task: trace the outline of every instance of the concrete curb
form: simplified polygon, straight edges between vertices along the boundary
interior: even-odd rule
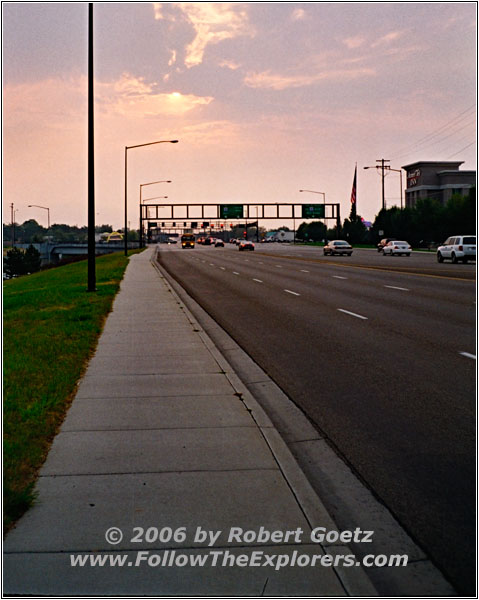
[[[364,529],[374,530],[374,542],[366,549],[359,544],[349,545],[357,556],[368,554],[407,554],[409,558],[408,567],[366,568],[363,572],[373,592],[366,595],[396,596],[457,596],[454,589],[388,510],[356,476],[307,417],[230,336],[210,316],[157,261],[155,252],[151,261],[182,304],[191,322],[201,329],[206,343],[255,419],[309,522],[324,524],[325,515],[337,530],[354,530],[360,523]],[[365,595],[360,585],[355,593],[338,573],[343,584],[351,595]],[[343,569],[348,576],[351,570]],[[320,506],[316,513],[314,506]]]
[[[231,384],[258,426],[291,490],[312,529],[319,526],[325,527],[329,530],[339,531],[338,527],[314,490],[283,439],[263,409],[236,373],[234,369],[219,350],[202,325],[195,317],[190,310],[193,301],[183,289],[180,297],[178,293],[179,286],[163,268],[156,262],[156,252],[152,259],[152,263],[180,304],[182,310],[193,325],[200,330],[200,335],[209,351],[225,373]],[[361,566],[353,569],[342,567],[332,567],[335,571],[344,588],[349,596],[376,597],[378,593],[371,581]],[[330,546],[320,545],[326,554],[351,554],[352,552],[347,545],[338,545]]]

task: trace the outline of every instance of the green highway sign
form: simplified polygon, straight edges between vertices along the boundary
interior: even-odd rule
[[[314,218],[325,218],[325,206],[322,204],[309,204],[307,205],[302,205],[302,218],[307,218],[311,219]]]
[[[243,205],[228,204],[226,205],[220,205],[220,218],[243,218]]]

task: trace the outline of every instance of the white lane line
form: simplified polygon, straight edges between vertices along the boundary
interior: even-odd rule
[[[399,287],[395,286],[391,286],[385,285],[384,287],[391,289],[399,290],[404,291],[411,291],[407,288]]]
[[[225,267],[220,267],[222,266],[218,267],[222,270],[226,270]]]
[[[240,274],[239,272],[234,272],[233,270],[233,274],[237,275],[241,275]]]
[[[276,268],[282,268],[282,266],[280,265],[275,265]]]
[[[460,352],[461,355],[466,357],[469,358],[476,360],[476,356],[467,352]]]
[[[209,263],[210,266],[214,266],[214,263]]]
[[[331,277],[336,278],[341,280],[345,280],[349,279],[347,277],[339,276],[333,276]]]
[[[263,283],[263,281],[258,279],[253,278],[253,281],[255,281],[259,283]]]
[[[263,261],[259,261],[259,264],[264,264]]]
[[[301,272],[308,273],[311,271],[305,270],[302,269]]]
[[[362,320],[367,320],[368,318],[364,316],[354,313],[344,309],[338,308],[337,310],[346,314],[348,314],[357,318],[364,319]]]
[[[296,296],[300,296],[300,294],[290,290],[286,289],[283,290],[288,293]]]

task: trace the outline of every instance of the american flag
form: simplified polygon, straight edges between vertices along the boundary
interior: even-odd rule
[[[357,166],[356,164],[355,170],[351,195],[351,204],[354,205],[356,204],[356,182],[357,170]]]

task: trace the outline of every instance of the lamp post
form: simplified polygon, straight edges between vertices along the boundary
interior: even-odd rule
[[[139,235],[140,235],[139,242],[139,247],[142,248],[143,246],[143,234],[142,211],[142,207],[141,209],[142,201],[142,188],[145,186],[162,183],[172,183],[172,181],[170,180],[160,180],[158,181],[141,184],[140,185],[140,212]],[[167,196],[163,197],[167,199]]]
[[[389,166],[386,166],[386,169],[390,171],[394,171],[399,173],[400,175],[400,199],[401,209],[403,209],[403,194],[402,175],[402,170],[400,169],[394,169]]]
[[[128,226],[127,217],[127,162],[128,150],[130,149],[147,146],[164,143],[178,143],[178,140],[162,140],[158,141],[141,144],[130,146],[125,146],[124,158],[125,162],[125,181],[124,202],[125,206],[124,208],[125,212],[124,235],[124,253],[126,257],[127,255],[128,246],[127,243]]]
[[[391,168],[387,165],[385,165],[386,162],[390,162],[389,160],[385,159],[379,159],[375,161],[381,163],[380,165],[371,166],[367,166],[363,167],[366,171],[366,169],[374,168],[378,170],[381,170],[382,184],[382,208],[384,211],[385,207],[385,181],[384,183],[385,175],[385,170]]]
[[[50,229],[50,210],[48,207],[44,207],[39,205],[28,205],[28,207],[34,207],[41,208],[47,210],[48,216],[48,232]]]
[[[306,192],[310,193],[319,194],[323,196],[323,205],[325,205],[326,201],[326,195],[324,192],[309,190],[304,190],[302,189],[298,191],[301,192]],[[324,221],[326,220],[325,215],[325,206],[324,208],[324,213],[323,211],[324,217]],[[325,225],[325,226],[327,230],[327,227],[326,223],[322,223]]]

